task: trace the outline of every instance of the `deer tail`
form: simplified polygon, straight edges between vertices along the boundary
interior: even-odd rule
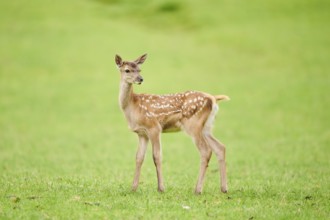
[[[226,101],[231,99],[227,96],[225,95],[216,95],[214,96],[216,100],[216,101],[225,100]]]

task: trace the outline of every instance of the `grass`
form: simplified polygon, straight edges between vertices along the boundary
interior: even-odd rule
[[[308,1],[212,1],[205,3],[197,1],[143,1],[136,3],[124,0],[66,1],[33,0],[20,2],[3,0],[0,5],[0,219],[9,219],[328,219],[330,212],[330,170],[329,89],[330,77],[329,2],[320,0]],[[232,100],[221,104],[214,131],[215,135],[226,144],[229,185],[229,194],[219,193],[219,178],[216,161],[212,158],[207,174],[202,196],[193,195],[199,164],[198,152],[189,138],[181,133],[162,136],[166,193],[157,194],[156,175],[149,148],[142,170],[141,184],[136,194],[130,191],[134,168],[137,137],[128,131],[126,122],[118,106],[119,75],[114,64],[114,55],[118,52],[124,59],[133,59],[147,51],[149,56],[142,69],[145,82],[134,90],[141,92],[162,94],[193,89],[216,94],[228,94]]]

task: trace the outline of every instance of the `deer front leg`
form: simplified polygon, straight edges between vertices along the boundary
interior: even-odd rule
[[[141,170],[141,169],[145,156],[148,143],[148,137],[143,135],[139,135],[139,144],[138,149],[136,155],[136,168],[133,182],[132,186],[132,190],[135,191],[136,191],[138,187]]]
[[[152,144],[153,156],[154,163],[156,167],[158,183],[158,190],[159,192],[163,192],[164,190],[164,186],[162,172],[162,152],[160,140],[160,132],[153,132],[155,133],[151,134],[149,138],[150,138]]]

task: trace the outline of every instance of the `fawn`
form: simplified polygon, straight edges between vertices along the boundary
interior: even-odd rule
[[[131,190],[136,191],[138,186],[142,163],[143,163],[149,139],[152,145],[153,158],[157,173],[158,185],[158,192],[164,192],[164,186],[162,172],[162,152],[160,140],[160,134],[167,132],[174,132],[182,130],[191,136],[200,153],[200,168],[198,180],[195,189],[195,194],[201,194],[202,190],[204,177],[212,152],[216,155],[219,163],[221,182],[221,192],[227,193],[227,183],[225,157],[225,146],[221,143],[212,135],[211,130],[214,119],[218,109],[217,101],[230,99],[225,95],[211,95],[203,92],[189,91],[181,93],[164,95],[138,94],[133,93],[133,84],[141,84],[143,81],[140,71],[139,65],[143,64],[147,57],[147,53],[133,61],[123,61],[119,55],[115,55],[115,61],[121,75],[119,97],[119,103],[131,130],[137,134],[139,139],[139,144],[136,156],[136,167],[135,174]]]

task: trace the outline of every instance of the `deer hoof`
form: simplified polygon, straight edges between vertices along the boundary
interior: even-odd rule
[[[229,192],[228,191],[227,187],[221,187],[221,192],[225,193]]]

